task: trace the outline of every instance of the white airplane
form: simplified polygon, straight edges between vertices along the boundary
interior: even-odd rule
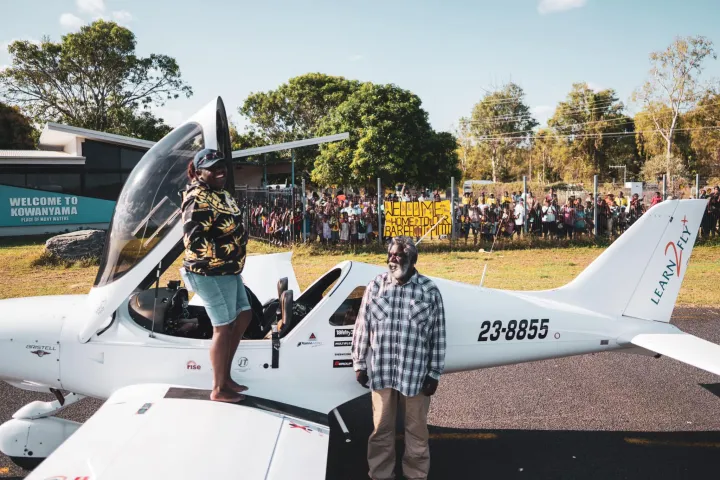
[[[132,172],[118,200],[96,281],[89,294],[8,299],[0,301],[0,379],[22,389],[54,393],[57,401],[29,403],[0,427],[0,450],[22,466],[37,466],[28,479],[74,479],[227,478],[230,472],[246,479],[325,479],[330,415],[335,416],[347,436],[347,429],[336,407],[368,392],[355,381],[350,353],[355,319],[364,288],[384,268],[357,262],[343,261],[301,292],[292,270],[290,253],[248,257],[243,275],[253,300],[253,322],[233,359],[232,378],[250,387],[247,400],[236,405],[208,401],[211,378],[209,355],[211,328],[203,307],[175,282],[159,287],[159,277],[182,253],[182,225],[178,215],[187,162],[202,148],[217,148],[229,155],[227,121],[222,101],[218,98],[155,145]],[[447,348],[445,373],[607,351],[651,355],[662,354],[720,375],[720,346],[682,332],[669,323],[705,208],[705,200],[666,201],[652,208],[567,286],[544,291],[502,291],[436,278],[446,308]],[[108,400],[83,426],[53,415],[86,396]],[[282,317],[273,335],[278,303]]]

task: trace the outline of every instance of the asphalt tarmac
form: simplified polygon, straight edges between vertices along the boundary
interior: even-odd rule
[[[718,478],[720,470],[720,377],[667,358],[611,353],[602,353],[443,376],[429,413],[431,440],[431,479],[673,479]],[[367,479],[366,442],[372,425],[369,395],[341,407],[340,411],[352,433],[352,443],[345,443],[338,425],[333,422],[328,459],[328,479]],[[684,331],[720,344],[720,308],[708,309],[677,308],[672,321]],[[6,421],[20,407],[33,400],[51,400],[52,396],[20,391],[2,382],[0,386],[0,423]],[[87,399],[63,411],[62,416],[79,422],[88,418],[101,403]],[[0,478],[23,478],[27,473],[0,454]],[[398,436],[398,478],[402,478],[399,461],[402,453],[402,439]]]

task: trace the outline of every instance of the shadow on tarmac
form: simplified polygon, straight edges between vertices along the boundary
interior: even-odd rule
[[[449,428],[430,426],[431,470],[429,479],[603,479],[670,479],[715,478],[720,464],[720,431],[696,432],[549,431],[545,430],[478,430]],[[370,400],[368,395],[340,407],[340,412],[351,433],[352,443],[345,443],[340,426],[331,415],[331,437],[328,455],[327,480],[367,480],[367,438],[372,429]],[[398,457],[396,466],[397,478],[402,480],[401,459],[403,445],[400,437],[396,446]]]

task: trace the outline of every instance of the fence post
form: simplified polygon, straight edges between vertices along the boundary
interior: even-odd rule
[[[699,199],[699,189],[700,191],[699,182],[699,174],[696,174],[696,194],[695,198],[698,199]]]
[[[382,246],[383,242],[382,237],[383,239],[384,231],[382,224],[382,219],[381,206],[383,205],[382,201],[381,186],[381,180],[378,176],[377,181],[377,193],[378,203],[377,207],[378,221],[378,244]]]
[[[451,203],[450,207],[451,223],[451,230],[450,245],[452,249],[455,238],[455,228],[454,207],[455,185],[455,181],[454,177],[451,177]]]
[[[666,174],[663,174],[662,187],[662,198],[664,202],[666,199],[666,195],[667,181]]]
[[[523,175],[523,193],[522,197],[523,201],[523,234],[527,236],[527,181],[527,177]]]
[[[598,195],[598,176],[594,175],[593,185],[593,189],[594,193],[593,198],[594,205],[593,206],[593,212],[594,236],[597,240],[598,232],[598,226],[597,222],[598,216],[597,208],[598,202],[597,203]]]
[[[305,180],[304,175],[301,179],[302,199],[302,213],[301,217],[302,225],[302,237],[303,243],[307,242],[306,222],[307,208],[307,203],[305,184]]]

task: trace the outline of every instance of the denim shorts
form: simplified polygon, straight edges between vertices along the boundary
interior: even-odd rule
[[[236,275],[205,276],[186,271],[186,278],[191,289],[201,298],[213,326],[217,327],[227,325],[233,322],[240,313],[251,308],[241,276]]]

